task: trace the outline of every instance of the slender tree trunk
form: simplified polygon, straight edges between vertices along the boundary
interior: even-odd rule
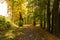
[[[59,5],[59,0],[54,0],[54,3],[52,13],[52,30],[55,35],[60,36],[60,32],[59,21],[59,15],[58,11]]]
[[[34,19],[33,24],[35,27],[36,25],[36,21]]]
[[[33,14],[33,18],[34,16],[33,21],[33,26],[36,26],[36,17],[35,16],[37,15]]]
[[[20,20],[23,20],[21,12],[19,12],[20,16]]]
[[[47,31],[51,32],[50,31],[50,0],[48,0],[47,7],[47,20],[48,18],[47,23]]]
[[[44,30],[46,26],[46,25],[45,16],[46,18],[45,13],[45,9],[44,11]]]
[[[42,29],[42,18],[40,21],[40,26]]]

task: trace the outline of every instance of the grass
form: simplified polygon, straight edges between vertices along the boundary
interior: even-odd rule
[[[0,31],[0,40],[9,40],[14,39],[12,40],[16,39],[16,36],[20,35],[22,29],[15,29],[17,28],[8,30]]]

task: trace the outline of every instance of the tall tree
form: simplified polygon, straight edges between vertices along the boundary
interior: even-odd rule
[[[60,36],[59,33],[60,35],[60,31],[59,22],[59,15],[58,11],[59,5],[59,0],[54,0],[53,8],[52,13],[52,29],[53,33],[57,35],[58,36]]]
[[[50,31],[50,0],[48,0],[47,5],[47,30]]]
[[[42,29],[45,29],[46,25],[46,20],[45,22],[46,14],[44,9],[44,28]]]

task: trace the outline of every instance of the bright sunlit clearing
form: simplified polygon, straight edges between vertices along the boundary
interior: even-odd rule
[[[6,1],[2,2],[0,0],[0,15],[8,17],[7,16],[7,5]]]

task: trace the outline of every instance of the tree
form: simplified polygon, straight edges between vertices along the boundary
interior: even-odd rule
[[[12,20],[15,24],[19,24],[18,23],[20,16],[19,12],[21,12],[23,14],[22,17],[26,17],[24,16],[27,12],[27,7],[26,9],[27,3],[26,2],[28,1],[25,0],[7,0],[9,12],[12,14],[9,16],[12,16]]]
[[[58,11],[59,5],[59,0],[54,0],[53,8],[52,13],[52,30],[55,35],[60,36],[59,33],[60,35],[60,31],[59,22],[59,15]]]
[[[50,13],[51,15],[50,10],[50,0],[48,0],[47,5],[47,30],[50,31]]]
[[[20,16],[19,21],[19,26],[23,26],[23,21],[22,14],[23,13],[19,12]]]

